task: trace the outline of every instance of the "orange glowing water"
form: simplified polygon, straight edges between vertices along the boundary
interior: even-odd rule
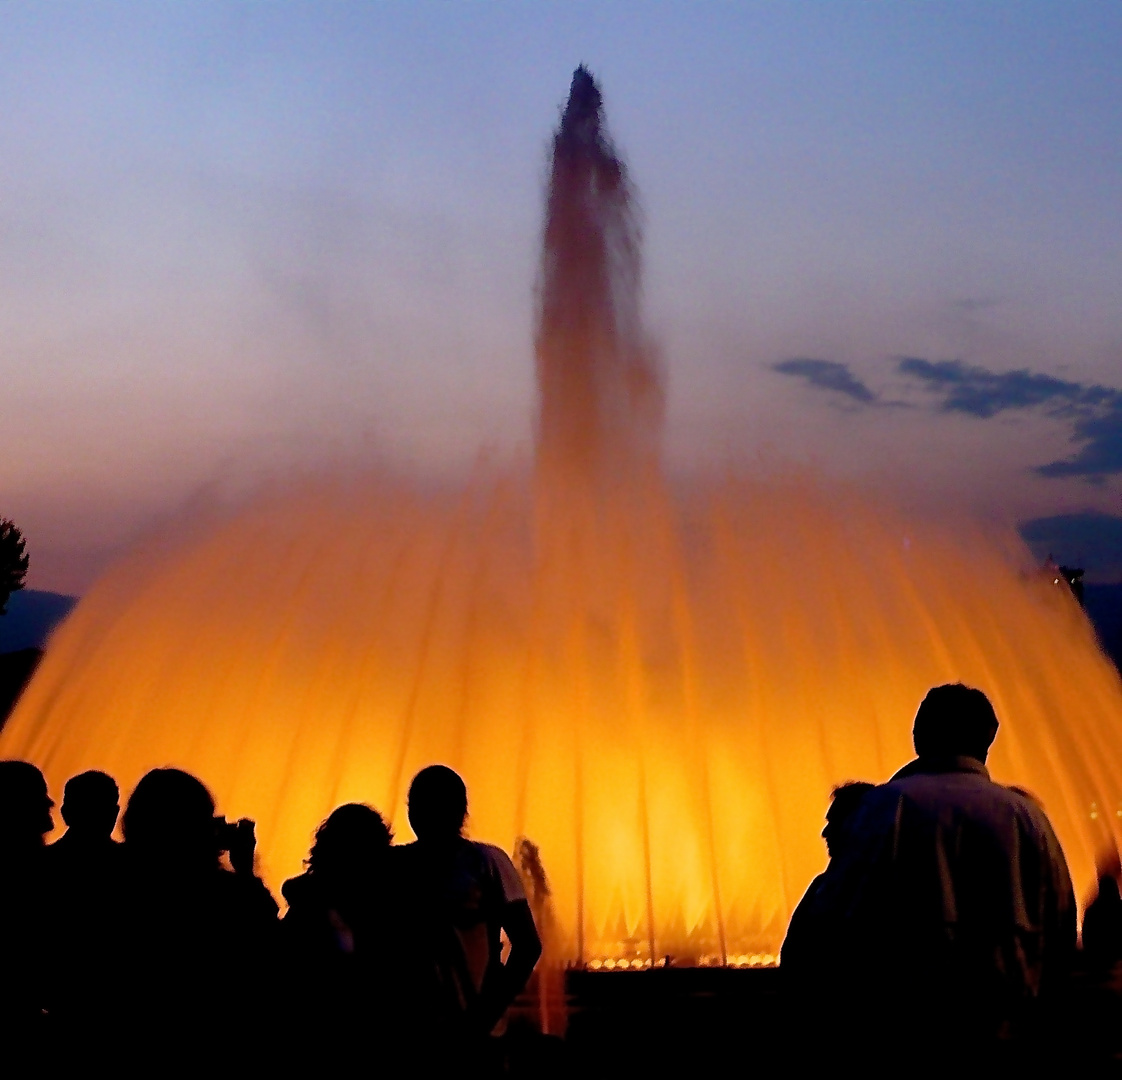
[[[638,321],[638,245],[625,170],[602,131],[600,91],[581,68],[557,132],[544,235],[537,357],[542,398],[534,479],[481,474],[450,495],[384,479],[310,486],[254,505],[203,536],[126,559],[86,596],[59,632],[0,738],[0,755],[39,763],[55,792],[80,769],[105,768],[128,790],[148,768],[173,763],[206,779],[225,814],[257,820],[262,872],[273,887],[300,869],[315,826],[341,801],[370,801],[408,838],[403,796],[416,769],[438,760],[459,769],[470,787],[471,834],[511,848],[520,836],[537,842],[553,888],[556,958],[597,964],[774,960],[792,908],[825,859],[819,834],[831,786],[848,779],[883,780],[910,757],[910,718],[930,685],[960,679],[989,693],[1002,723],[991,761],[996,778],[1032,789],[1050,811],[1080,889],[1091,881],[1096,854],[1122,833],[1122,686],[1069,593],[1020,568],[1026,553],[966,533],[916,527],[862,496],[823,488],[806,478],[719,481],[672,493],[656,462],[662,388]]]
[[[363,799],[386,811],[407,839],[403,794],[417,768],[441,760],[461,771],[470,786],[472,834],[512,847],[519,835],[537,841],[552,883],[563,956],[574,959],[775,955],[793,904],[825,860],[819,833],[831,784],[853,778],[883,779],[910,757],[910,718],[929,685],[959,678],[990,693],[1003,723],[990,761],[996,777],[1036,792],[1052,815],[1079,887],[1091,882],[1094,857],[1122,827],[1122,688],[1072,598],[1048,579],[1020,573],[1008,553],[982,541],[917,529],[851,494],[828,493],[806,480],[728,482],[675,501],[654,481],[608,511],[597,500],[567,511],[582,533],[546,552],[534,538],[531,492],[517,480],[479,477],[455,496],[428,496],[385,482],[304,492],[261,504],[180,550],[127,560],[90,592],[52,642],[40,670],[0,737],[0,756],[26,757],[42,766],[56,795],[67,777],[92,766],[114,773],[126,791],[151,766],[174,763],[207,779],[224,813],[257,819],[263,872],[272,886],[299,870],[315,825],[339,802]]]

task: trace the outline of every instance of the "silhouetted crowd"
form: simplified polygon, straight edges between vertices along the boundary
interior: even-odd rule
[[[318,828],[303,874],[284,883],[285,916],[254,870],[255,828],[251,821],[225,822],[203,782],[174,767],[151,770],[138,782],[121,817],[122,844],[112,838],[119,811],[118,785],[104,772],[86,772],[67,781],[61,812],[67,832],[50,847],[43,840],[53,827],[48,786],[37,767],[23,761],[0,761],[0,855],[5,871],[0,891],[0,1053],[9,1064],[21,1058],[51,1070],[94,1067],[157,1075],[238,1070],[325,1073],[359,1071],[487,1073],[490,1033],[533,972],[542,949],[519,873],[502,849],[463,837],[468,795],[461,777],[442,765],[418,772],[409,790],[408,811],[416,842],[391,847],[391,831],[376,809],[358,803],[338,807]]]
[[[176,768],[153,769],[140,780],[124,808],[118,842],[119,787],[108,774],[88,771],[66,782],[61,812],[67,831],[48,847],[53,805],[43,774],[27,761],[2,761],[0,775],[0,1053],[8,1064],[24,1053],[49,1070],[109,1067],[122,1073],[255,1072],[490,1075],[502,1072],[489,1037],[530,978],[543,949],[521,875],[501,848],[466,839],[467,787],[454,771],[437,764],[419,771],[408,791],[408,817],[417,841],[396,847],[385,819],[368,804],[341,805],[317,828],[303,874],[284,883],[285,916],[254,869],[255,823],[225,821],[202,781]],[[1079,948],[1075,897],[1063,853],[1043,808],[1030,793],[991,781],[985,763],[999,723],[983,692],[956,684],[932,688],[918,710],[912,732],[917,757],[882,785],[853,781],[835,789],[823,832],[829,860],[792,915],[781,953],[788,1062],[827,1071],[842,1063],[928,1073],[984,1067],[1032,1072],[1062,1061],[1122,1066],[1122,871],[1116,853],[1102,863],[1096,896],[1085,911]]]

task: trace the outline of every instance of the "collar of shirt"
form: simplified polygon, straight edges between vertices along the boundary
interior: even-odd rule
[[[911,776],[927,774],[940,774],[956,772],[963,773],[974,773],[989,779],[990,775],[984,763],[975,758],[963,755],[947,757],[920,757],[910,762],[893,775],[892,781],[903,779]]]

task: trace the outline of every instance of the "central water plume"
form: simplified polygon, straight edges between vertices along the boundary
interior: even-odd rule
[[[604,132],[601,93],[590,73],[582,66],[574,74],[569,98],[554,139],[542,245],[539,324],[536,345],[540,410],[537,446],[540,479],[548,489],[572,480],[589,486],[608,472],[626,471],[655,456],[663,405],[662,386],[640,320],[640,262],[639,235],[627,171]]]
[[[0,739],[0,756],[26,757],[43,767],[55,792],[78,770],[103,767],[129,788],[150,767],[175,763],[210,783],[225,814],[257,819],[262,870],[272,886],[299,870],[314,828],[340,801],[369,801],[389,814],[406,840],[405,789],[418,767],[440,760],[462,772],[470,789],[471,834],[514,848],[522,836],[537,844],[552,890],[555,959],[601,967],[648,967],[670,953],[681,963],[772,963],[793,906],[826,857],[819,835],[831,785],[853,778],[884,779],[910,757],[910,717],[931,684],[963,679],[991,695],[1002,724],[991,760],[995,776],[1041,796],[1057,827],[1079,888],[1091,882],[1096,854],[1122,833],[1122,687],[1072,598],[1023,568],[1024,553],[958,529],[924,527],[873,501],[798,474],[693,484],[687,497],[670,487],[657,463],[662,389],[639,319],[639,250],[627,174],[603,132],[599,89],[581,68],[555,138],[543,241],[537,357],[541,397],[534,477],[481,473],[452,494],[381,476],[311,485],[259,502],[191,541],[136,554],[109,572],[62,626]]]

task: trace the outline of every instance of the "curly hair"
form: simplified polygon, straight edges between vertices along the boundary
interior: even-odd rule
[[[349,803],[336,808],[317,828],[306,865],[313,875],[330,876],[352,872],[357,863],[380,857],[390,848],[393,832],[377,810],[367,804]]]

